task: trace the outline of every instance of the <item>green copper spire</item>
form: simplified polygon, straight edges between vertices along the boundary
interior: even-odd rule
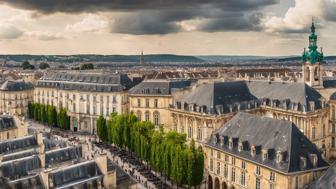
[[[304,50],[303,55],[303,62],[310,62],[308,63],[314,64],[318,62],[320,63],[324,63],[323,57],[323,53],[322,51],[320,52],[317,51],[318,48],[317,43],[317,35],[315,34],[316,30],[315,26],[314,21],[312,21],[311,32],[310,36],[309,37],[309,44],[308,51]]]

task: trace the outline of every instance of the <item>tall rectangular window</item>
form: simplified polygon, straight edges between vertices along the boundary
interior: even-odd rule
[[[231,180],[233,182],[235,182],[236,178],[236,174],[235,169],[236,168],[232,167]]]
[[[260,166],[257,166],[256,169],[256,175],[261,175]]]
[[[154,108],[158,108],[158,99],[154,99]]]
[[[141,107],[141,99],[138,98],[137,101],[137,107]]]
[[[332,137],[332,148],[335,148],[335,137]]]
[[[245,173],[246,175],[245,171],[241,171],[241,173],[240,184],[243,186],[247,185],[246,184],[246,177]]]
[[[224,177],[227,178],[228,178],[228,165],[226,163],[224,166]]]
[[[210,159],[210,164],[209,162],[210,166],[209,164],[210,170],[211,171],[213,171],[213,159]]]
[[[261,189],[261,187],[260,178],[256,178],[256,189]]]
[[[217,175],[220,175],[221,173],[221,163],[219,162],[217,162]]]
[[[274,182],[276,178],[275,173],[276,172],[270,172],[270,181],[273,181]]]
[[[149,99],[146,99],[146,108],[149,108]]]

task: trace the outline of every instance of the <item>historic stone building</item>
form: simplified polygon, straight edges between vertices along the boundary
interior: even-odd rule
[[[17,80],[6,80],[0,87],[0,113],[4,113],[9,114],[21,116],[27,116],[28,104],[30,102],[33,100],[33,92],[34,88],[32,84],[31,83],[27,83],[23,81]]]
[[[212,82],[198,85],[194,87],[187,93],[180,98],[175,99],[171,110],[173,129],[181,133],[185,133],[189,139],[193,138],[202,145],[213,131],[221,126],[239,111],[244,111],[264,116],[292,121],[305,135],[310,140],[323,150],[325,156],[329,158],[336,157],[335,147],[332,143],[331,128],[329,122],[329,112],[330,110],[327,99],[322,96],[320,92],[323,88],[322,72],[324,63],[323,54],[317,51],[317,37],[315,33],[315,27],[313,23],[312,28],[312,33],[309,38],[309,51],[304,53],[303,58],[304,62],[302,68],[305,73],[302,81],[252,81]],[[307,76],[308,72],[309,69],[309,77]]]
[[[235,81],[231,82],[217,82],[198,85],[190,93],[186,93],[182,98],[175,100],[174,105],[171,109],[171,113],[173,118],[173,127],[176,131],[187,134],[187,138],[192,138],[201,143],[205,141],[213,131],[221,126],[239,111],[245,111],[256,114],[275,118],[288,120],[294,122],[298,127],[307,137],[321,148],[325,150],[326,155],[329,155],[327,148],[329,148],[330,140],[328,133],[329,108],[326,103],[325,99],[313,88],[302,82],[280,82],[258,81]]]
[[[29,135],[14,139],[0,141],[0,188],[5,189],[9,188],[16,189],[26,188],[37,189],[72,188],[117,188],[117,174],[114,163],[108,160],[106,154],[100,154],[91,159],[86,159],[87,153],[87,147],[84,145],[70,145],[65,141],[43,137],[41,132],[37,134]]]
[[[129,90],[129,99],[130,111],[134,113],[140,121],[149,121],[153,122],[155,126],[159,126],[160,124],[164,124],[166,128],[170,128],[171,124],[171,118],[169,108],[172,103],[174,97],[173,93],[177,93],[190,85],[190,81],[186,80],[146,80]]]
[[[8,140],[18,138],[27,135],[27,123],[25,122],[23,117],[12,116],[8,115],[0,115],[0,141],[3,140]]]
[[[312,142],[309,141],[297,127],[293,123],[289,121],[257,116],[252,114],[240,112],[224,125],[213,132],[204,146],[206,156],[205,165],[208,175],[208,189],[226,189],[251,188],[260,189],[264,188],[273,189],[297,189],[306,187],[320,176],[330,165],[322,158],[321,153]]]
[[[99,115],[108,116],[113,112],[120,113],[128,113],[128,95],[127,90],[132,86],[132,82],[127,75],[115,74],[100,74],[78,73],[64,73],[61,72],[57,73],[50,73],[41,78],[38,82],[34,92],[34,102],[50,105],[54,105],[57,109],[66,108],[71,118],[71,129],[75,131],[83,131],[93,133],[96,131],[96,120]]]

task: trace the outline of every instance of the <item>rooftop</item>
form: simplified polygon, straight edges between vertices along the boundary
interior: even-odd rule
[[[103,74],[81,73],[82,72],[76,73],[68,73],[59,72],[55,73],[49,73],[41,78],[37,83],[37,87],[44,87],[59,88],[65,90],[74,90],[87,91],[108,92],[117,92],[125,90],[132,86],[132,82],[127,75],[121,74]]]
[[[266,117],[261,117],[246,113],[240,112],[221,127],[213,132],[206,145],[212,148],[228,153],[232,154],[241,158],[247,159],[257,164],[261,164],[272,169],[285,173],[290,173],[328,167],[328,163],[323,159],[321,153],[313,143],[309,141],[293,123],[285,120],[279,120]]]
[[[325,106],[324,99],[319,92],[302,82],[279,82],[257,81],[232,81],[228,82],[214,82],[200,85],[190,92],[186,94],[181,98],[176,100],[175,108],[182,109],[212,114],[218,114],[231,112],[235,112],[240,110],[257,108],[262,105],[285,109],[292,109],[292,110],[305,112],[314,111]]]
[[[129,90],[130,95],[131,94],[137,94],[156,95],[169,95],[173,92],[171,91],[182,89],[187,87],[191,84],[190,80],[145,80],[139,84]]]

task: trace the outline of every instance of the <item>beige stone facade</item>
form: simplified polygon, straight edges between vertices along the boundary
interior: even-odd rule
[[[143,121],[148,121],[152,122],[155,126],[160,126],[158,125],[164,124],[166,128],[171,126],[171,118],[169,110],[169,107],[172,103],[172,96],[170,95],[144,95],[130,94],[129,96],[130,108],[130,112],[132,112],[137,116],[138,120]]]
[[[57,88],[36,87],[34,91],[34,102],[49,105],[53,105],[58,109],[63,108],[67,109],[68,113],[71,118],[71,129],[74,130],[87,132],[94,133],[97,119],[100,115],[107,117],[113,112],[119,113],[119,114],[128,112],[128,96],[126,92],[100,92],[90,91],[68,90],[61,90]]]
[[[205,149],[206,156],[205,167],[208,172],[207,184],[209,189],[257,189],[296,189],[303,188],[318,178],[327,168],[324,168],[294,173],[289,174],[275,170],[257,163],[226,153],[207,147]]]
[[[0,113],[2,113],[21,116],[27,116],[28,107],[28,103],[32,101],[33,99],[33,87],[31,84],[23,82],[24,81],[6,81],[1,85],[0,90]]]
[[[0,115],[0,119],[4,119],[5,118],[14,121],[12,126],[11,126],[7,128],[1,128],[0,131],[0,141],[4,140],[8,140],[17,138],[22,137],[27,135],[28,127],[28,126],[23,117],[12,116],[6,115],[2,115],[1,117]],[[12,124],[11,122],[10,124]]]

